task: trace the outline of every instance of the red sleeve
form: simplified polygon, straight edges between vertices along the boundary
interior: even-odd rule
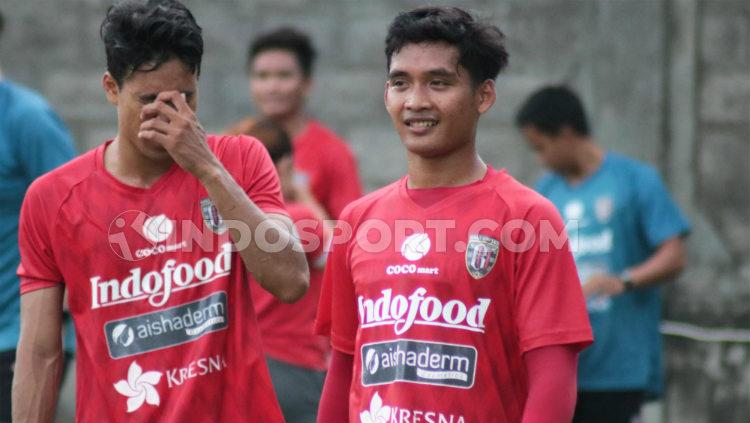
[[[522,352],[548,345],[577,344],[581,349],[589,345],[593,339],[585,303],[573,258],[570,252],[567,238],[562,220],[553,205],[545,199],[531,208],[523,221],[526,230],[516,230],[519,240],[511,244],[519,246],[515,262],[514,288],[515,298],[515,319]]]
[[[575,346],[551,346],[535,349],[526,353],[523,358],[527,368],[529,387],[529,391],[521,423],[547,423],[570,422],[573,417],[576,401],[577,363],[578,352]]]
[[[288,215],[284,206],[280,185],[275,167],[267,151],[260,142],[253,138],[246,136],[239,136],[238,140],[243,149],[242,170],[242,187],[253,202],[264,212]]]
[[[317,419],[318,423],[339,422],[344,422],[349,420],[348,412],[349,406],[349,395],[353,373],[353,355],[334,350],[332,350],[331,359],[320,401]]]
[[[44,288],[55,286],[63,281],[61,273],[58,268],[54,255],[50,231],[54,224],[54,215],[57,211],[57,207],[48,196],[41,195],[39,191],[39,183],[34,183],[29,188],[24,199],[21,210],[18,236],[21,261],[17,270],[17,274],[20,280],[20,288],[21,294]]]
[[[323,268],[315,265],[320,262],[325,263],[325,243],[328,238],[325,234],[325,226],[321,220],[307,207],[298,203],[287,203],[286,208],[291,218],[294,223],[309,264],[313,267]]]
[[[329,155],[329,160],[332,160],[329,169],[331,173],[329,179],[332,183],[329,189],[326,208],[333,219],[337,219],[340,215],[346,205],[362,196],[362,190],[355,157],[347,145],[342,142],[342,147],[338,153]]]
[[[315,325],[315,330],[317,334],[330,337],[333,348],[348,354],[354,354],[354,349],[358,320],[354,286],[351,275],[351,269],[349,263],[349,246],[351,241],[333,244],[326,266]],[[337,234],[349,225],[343,217],[336,228]]]

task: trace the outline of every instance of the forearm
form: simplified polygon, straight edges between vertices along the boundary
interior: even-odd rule
[[[523,414],[522,423],[567,423],[571,421],[575,410],[577,382],[577,348],[571,345],[560,345],[539,348],[528,352],[523,356],[527,368],[529,387],[529,392]]]
[[[21,330],[17,349],[12,394],[12,402],[13,422],[18,423],[47,423],[52,421],[56,405],[63,360],[61,332],[62,316],[62,286],[35,291],[21,296]]]
[[[337,422],[343,422],[348,421],[348,407],[349,393],[351,384],[353,367],[353,355],[344,353],[334,349],[332,352],[331,360],[320,401],[317,419],[318,423]]]
[[[12,394],[13,423],[45,423],[53,420],[57,400],[63,361],[62,350],[61,346],[56,352],[36,352],[34,347],[27,347],[19,343],[15,367]]]
[[[637,266],[628,269],[628,273],[635,286],[639,288],[651,286],[667,280],[671,277],[676,276],[684,268],[686,259],[683,242],[680,238],[673,238],[662,244],[652,256]]]
[[[246,267],[264,288],[283,301],[295,301],[304,294],[309,283],[309,275],[306,261],[301,247],[297,246],[298,242],[292,235],[291,231],[280,222],[270,217],[256,206],[221,164],[217,164],[215,171],[203,177],[201,181],[228,228],[230,234]]]

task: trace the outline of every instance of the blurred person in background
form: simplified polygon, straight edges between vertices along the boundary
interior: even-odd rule
[[[249,117],[234,124],[226,131],[231,134],[246,133],[257,119],[270,119],[281,125],[291,136],[294,149],[294,163],[299,185],[306,184],[317,200],[324,208],[327,214],[326,218],[337,219],[345,205],[361,196],[362,190],[355,158],[346,142],[320,122],[309,115],[305,109],[306,102],[313,88],[313,69],[316,53],[308,35],[294,28],[282,27],[260,35],[249,44],[247,63],[250,93],[260,117]]]
[[[324,211],[307,189],[306,185],[295,184],[293,164],[293,147],[289,136],[280,125],[270,120],[263,120],[254,124],[247,134],[256,138],[264,144],[277,170],[286,207],[301,239],[301,244],[305,251],[310,271],[310,286],[303,298],[293,304],[283,303],[261,288],[252,290],[261,338],[273,384],[283,413],[287,423],[315,423],[330,351],[328,339],[313,333],[313,329],[327,254],[328,233],[324,224]]]
[[[689,230],[688,222],[672,199],[659,174],[652,166],[604,149],[594,141],[582,102],[573,91],[564,86],[550,86],[541,89],[530,96],[517,112],[516,123],[540,161],[549,171],[536,184],[537,191],[552,201],[567,221],[571,244],[595,337],[594,344],[580,355],[578,397],[574,423],[629,423],[639,412],[644,399],[660,392],[662,379],[660,322],[662,305],[660,284],[677,276],[685,265],[684,238]]]
[[[41,96],[27,88],[13,82],[3,75],[0,68],[0,422],[11,422],[11,390],[20,326],[20,301],[16,271],[20,259],[18,245],[18,223],[22,202],[28,186],[39,176],[72,159],[75,154],[72,138],[61,120]],[[71,328],[65,328],[64,369],[72,357],[74,349],[74,334]],[[4,27],[3,15],[0,10],[0,40]]]

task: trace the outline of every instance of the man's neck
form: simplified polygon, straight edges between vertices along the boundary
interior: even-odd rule
[[[118,136],[106,149],[104,153],[104,165],[106,170],[117,179],[128,185],[141,188],[148,188],[153,185],[156,181],[168,171],[174,163],[174,160],[154,161],[149,159],[138,152],[130,142],[121,140]]]
[[[409,153],[408,158],[408,188],[426,188],[453,187],[467,185],[482,179],[486,174],[487,166],[477,154],[473,142],[465,147],[442,157],[426,158]]]
[[[295,138],[303,132],[307,125],[309,119],[302,109],[286,117],[281,118],[277,120],[277,123],[281,125],[287,132],[291,138]]]
[[[605,156],[605,150],[590,139],[580,141],[577,147],[575,157],[575,165],[568,173],[564,175],[568,182],[572,184],[580,183],[588,177],[596,172],[601,166]]]

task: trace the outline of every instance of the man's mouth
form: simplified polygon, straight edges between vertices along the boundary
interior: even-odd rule
[[[418,128],[427,128],[436,126],[438,123],[438,119],[424,118],[410,118],[403,121],[408,127],[417,129]]]

